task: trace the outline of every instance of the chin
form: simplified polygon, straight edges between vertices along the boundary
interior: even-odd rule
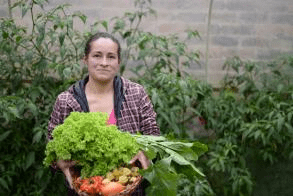
[[[97,76],[92,78],[94,79],[92,80],[99,82],[104,82],[102,83],[109,82],[114,78],[111,78],[106,76],[102,77],[104,76]]]

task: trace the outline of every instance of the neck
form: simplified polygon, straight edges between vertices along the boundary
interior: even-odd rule
[[[93,80],[90,76],[88,83],[86,85],[86,91],[93,94],[102,95],[104,95],[115,92],[114,91],[113,84],[114,80],[114,77],[112,80],[105,82],[100,82]]]

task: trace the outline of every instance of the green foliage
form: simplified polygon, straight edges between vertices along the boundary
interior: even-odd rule
[[[255,157],[260,157],[266,162],[273,164],[283,160],[287,160],[292,157],[293,151],[292,133],[293,87],[292,67],[293,57],[287,56],[267,65],[260,63],[245,62],[236,57],[226,62],[225,66],[228,70],[232,69],[237,73],[230,75],[226,75],[224,82],[224,89],[216,96],[207,97],[198,105],[197,110],[207,121],[206,128],[214,130],[216,134],[216,139],[210,143],[208,156],[208,160],[204,161],[208,166],[210,171],[206,172],[213,188],[220,195],[251,195],[253,191],[254,179],[246,160],[252,153]]]
[[[199,169],[194,166],[194,161],[197,161],[199,156],[207,151],[207,146],[198,142],[190,143],[174,141],[170,141],[166,138],[162,136],[153,136],[142,135],[138,136],[135,136],[138,142],[150,160],[155,160],[155,164],[151,165],[147,170],[143,171],[143,175],[151,184],[151,186],[147,188],[147,194],[157,196],[164,194],[172,195],[176,195],[177,191],[178,181],[181,173],[193,181],[195,176],[198,180],[203,179],[204,175]]]
[[[10,195],[14,194],[19,195],[28,195],[32,193],[40,195],[45,193],[50,181],[56,181],[56,185],[51,190],[52,194],[62,192],[64,188],[57,184],[63,184],[62,177],[59,175],[51,176],[49,168],[44,168],[41,164],[45,148],[44,144],[46,143],[46,129],[51,108],[48,106],[53,104],[54,100],[57,95],[58,86],[55,82],[48,80],[44,80],[36,86],[32,84],[29,87],[23,88],[19,91],[16,91],[14,96],[1,96],[0,101],[1,102],[0,107],[1,112],[0,117],[1,124],[0,129],[0,136],[1,144],[0,148],[1,152],[0,171],[1,169],[0,192],[6,195]],[[47,89],[48,91],[43,90],[41,93],[38,89]]]
[[[36,12],[46,4],[47,0],[19,0],[12,5],[12,11],[19,8],[22,16],[32,17],[30,27],[18,25],[13,18],[0,18],[0,64],[1,68],[0,79],[0,140],[1,144],[0,149],[0,192],[4,195],[66,195],[62,174],[51,175],[49,168],[43,167],[48,119],[57,95],[75,81],[83,77],[86,70],[80,66],[85,40],[96,31],[106,31],[117,36],[123,45],[120,76],[128,69],[138,76],[135,80],[146,88],[157,113],[157,121],[163,134],[168,134],[168,139],[183,139],[196,145],[187,127],[196,116],[206,120],[205,129],[215,131],[215,138],[206,140],[210,150],[198,158],[196,166],[207,178],[191,178],[187,169],[180,172],[188,175],[177,175],[165,165],[171,165],[175,170],[184,167],[176,167],[176,164],[183,163],[181,159],[174,159],[178,155],[167,156],[153,166],[152,171],[146,177],[159,186],[163,186],[167,179],[173,179],[175,184],[169,184],[170,193],[177,189],[177,195],[251,195],[256,187],[254,170],[247,159],[256,157],[269,164],[273,164],[293,158],[292,129],[293,104],[293,83],[292,79],[293,57],[289,56],[270,63],[245,62],[238,58],[233,58],[226,62],[227,75],[223,82],[223,87],[216,97],[211,86],[206,83],[192,79],[184,70],[199,61],[199,51],[188,49],[187,44],[190,39],[200,38],[196,30],[190,29],[186,30],[186,39],[182,39],[182,35],[156,35],[142,30],[139,25],[147,16],[156,17],[156,12],[151,7],[151,0],[134,0],[135,8],[133,12],[127,12],[122,16],[96,22],[90,26],[90,30],[78,31],[74,26],[76,19],[88,26],[86,16],[79,12],[68,14],[69,5],[60,5],[48,11]],[[155,157],[157,152],[149,150],[148,156]],[[187,160],[194,164],[196,160]],[[200,152],[192,151],[199,156]],[[194,150],[200,149],[198,145]],[[159,176],[160,180],[153,176]],[[186,167],[193,167],[187,164]]]
[[[11,81],[14,80],[13,86],[21,85],[22,80],[32,80],[39,76],[48,75],[53,75],[60,78],[79,78],[80,70],[79,62],[82,56],[85,37],[86,36],[77,31],[73,30],[73,20],[78,17],[79,19],[83,15],[77,14],[67,15],[65,11],[67,5],[61,5],[47,12],[34,13],[34,7],[38,5],[34,3],[26,4],[32,16],[32,29],[16,25],[13,19],[9,19],[5,18],[1,19],[1,46],[2,55],[6,57],[1,59],[0,63],[3,65],[3,72],[1,72],[1,78]],[[15,4],[19,6],[24,4]]]
[[[0,183],[0,192],[4,195],[52,195],[65,194],[63,176],[58,174],[52,176],[49,168],[44,168],[42,164],[44,157],[48,120],[57,95],[64,90],[77,79],[81,77],[82,73],[78,63],[82,53],[81,49],[84,41],[84,35],[73,30],[71,23],[78,16],[64,14],[65,5],[59,6],[47,12],[34,13],[37,7],[42,8],[46,1],[39,1],[18,1],[12,7],[12,11],[19,8],[23,17],[28,14],[31,15],[31,29],[16,23],[14,18],[0,18],[0,64],[1,68],[0,79],[0,123],[1,156],[0,167],[1,172]]]
[[[214,196],[215,194],[211,187],[209,183],[206,179],[201,179],[194,177],[193,181],[189,179],[184,176],[181,176],[178,187],[179,191],[178,190],[177,196]]]
[[[199,115],[198,111],[195,109],[200,102],[207,96],[209,96],[212,94],[212,90],[211,86],[203,82],[194,80],[190,77],[180,77],[173,74],[161,73],[153,72],[152,77],[145,76],[138,79],[137,82],[141,83],[147,90],[148,94],[151,98],[155,110],[158,114],[157,121],[161,128],[162,133],[166,134],[171,133],[182,138],[189,138],[187,125],[194,119],[194,117]]]
[[[122,163],[127,163],[136,155],[139,150],[139,146],[134,138],[127,132],[120,132],[116,126],[107,125],[108,115],[105,113],[96,112],[87,113],[71,112],[62,125],[57,126],[53,131],[53,140],[49,141],[46,148],[46,157],[44,161],[45,165],[48,166],[54,161],[63,160],[76,160],[78,165],[82,166],[81,172],[81,176],[85,178],[93,176],[104,176],[108,172],[118,168]]]

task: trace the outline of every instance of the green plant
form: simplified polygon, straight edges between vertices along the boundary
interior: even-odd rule
[[[59,175],[51,176],[49,168],[44,168],[41,164],[45,148],[44,148],[47,123],[50,111],[50,107],[48,107],[54,103],[54,97],[58,94],[54,88],[58,89],[58,84],[48,80],[41,83],[36,86],[31,86],[21,90],[25,92],[18,92],[13,96],[1,96],[0,100],[1,104],[1,113],[0,118],[1,124],[0,133],[1,147],[0,145],[1,152],[0,171],[1,169],[0,186],[0,192],[6,195],[19,194],[29,195],[30,194],[41,195],[46,192],[47,187],[53,185],[50,193],[60,192],[61,194],[64,188],[57,184],[63,184],[62,177]],[[46,93],[45,88],[51,91]],[[41,92],[37,91],[41,88]],[[56,182],[55,186],[52,182]]]
[[[1,152],[0,171],[1,169],[0,186],[0,192],[6,195],[54,195],[64,193],[63,176],[58,174],[52,176],[49,168],[42,167],[42,160],[44,156],[48,120],[56,97],[60,92],[64,90],[78,78],[80,78],[82,73],[77,63],[82,53],[80,45],[84,42],[84,35],[73,30],[72,24],[73,18],[77,17],[84,19],[82,14],[65,15],[64,9],[67,5],[62,5],[47,12],[43,12],[35,13],[36,7],[42,7],[46,1],[19,1],[10,7],[12,11],[20,7],[23,16],[30,12],[32,25],[31,29],[21,25],[17,25],[14,18],[0,18],[0,64],[1,68],[0,79],[1,126],[0,128]],[[50,192],[46,191],[50,187]]]
[[[181,179],[180,179],[178,188],[179,190],[177,194],[177,196],[214,196],[215,194],[212,188],[207,180],[205,179],[194,178],[193,181],[185,177],[187,176],[181,176]]]
[[[48,119],[57,95],[71,84],[85,75],[85,71],[79,63],[83,53],[84,43],[86,39],[95,32],[102,29],[117,35],[126,46],[122,53],[121,76],[133,61],[138,65],[131,69],[140,78],[140,82],[146,85],[159,116],[158,120],[163,133],[172,133],[174,129],[180,137],[186,137],[185,129],[181,124],[189,121],[197,112],[191,109],[198,104],[206,95],[211,93],[211,87],[205,84],[184,78],[184,67],[196,63],[199,59],[199,52],[189,50],[185,42],[192,37],[198,38],[198,32],[194,30],[187,30],[187,39],[181,42],[178,35],[160,36],[145,32],[140,28],[140,24],[144,17],[150,15],[155,15],[155,11],[151,7],[150,0],[134,0],[137,9],[134,13],[127,12],[121,17],[113,17],[114,25],[110,26],[110,21],[97,21],[89,31],[81,32],[75,29],[73,25],[75,20],[80,20],[86,25],[87,17],[79,12],[67,14],[68,4],[60,5],[48,11],[36,11],[46,5],[47,0],[35,0],[31,1],[19,0],[9,7],[11,13],[16,9],[20,9],[22,17],[28,15],[32,18],[30,28],[16,23],[13,17],[0,19],[0,65],[2,69],[0,75],[0,112],[1,126],[0,130],[1,154],[0,168],[1,172],[0,183],[0,192],[6,195],[48,195],[65,194],[65,188],[63,184],[63,176],[58,174],[52,176],[48,168],[42,167],[42,161],[44,157]],[[168,96],[172,96],[173,100],[168,100]],[[172,108],[171,113],[166,109]],[[191,187],[193,182],[189,181]],[[180,103],[180,107],[175,106]]]
[[[180,77],[170,73],[161,73],[153,72],[153,78],[146,77],[142,77],[137,80],[140,83],[146,88],[150,96],[156,112],[158,113],[157,120],[158,124],[160,125],[161,129],[164,134],[173,133],[178,137],[185,138],[189,138],[187,131],[188,131],[187,125],[199,114],[195,108],[206,96],[210,96],[212,92],[212,87],[204,82],[195,80],[190,77]]]
[[[196,178],[199,182],[204,180],[204,175],[196,166],[195,168],[194,162],[198,160],[198,157],[208,150],[206,145],[198,142],[182,142],[177,140],[173,141],[161,136],[153,136],[143,135],[141,136],[135,136],[138,142],[146,153],[149,159],[155,160],[155,163],[150,166],[147,170],[142,171],[143,175],[151,184],[146,190],[147,195],[160,195],[165,194],[172,195],[176,195],[177,191],[178,181],[182,175],[192,180]]]
[[[211,184],[216,193],[222,195],[251,195],[253,191],[255,181],[254,176],[249,167],[246,161],[248,157],[261,157],[263,161],[273,164],[283,160],[287,160],[292,158],[293,149],[292,136],[292,111],[293,107],[292,102],[293,97],[292,56],[288,56],[265,65],[260,63],[244,62],[236,56],[225,63],[225,66],[228,70],[232,68],[236,73],[231,75],[227,75],[224,81],[224,87],[218,96],[207,97],[198,105],[197,110],[207,120],[206,128],[214,130],[216,134],[215,140],[210,142],[210,151],[205,162],[210,169],[205,170]]]

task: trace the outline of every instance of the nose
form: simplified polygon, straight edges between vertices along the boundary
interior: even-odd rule
[[[101,66],[105,66],[103,67],[108,66],[108,62],[106,57],[104,57],[101,62]]]

